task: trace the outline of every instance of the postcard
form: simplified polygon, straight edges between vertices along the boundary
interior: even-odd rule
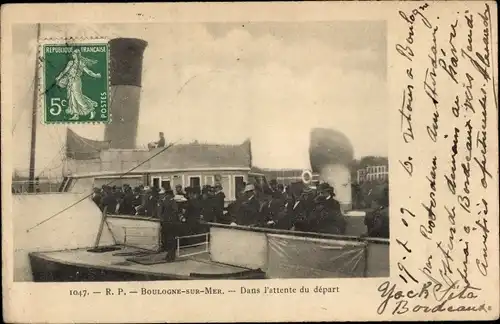
[[[487,1],[319,2],[56,4],[14,4],[1,7],[1,121],[3,310],[9,323],[293,322],[308,321],[482,320],[499,318],[498,109],[498,52],[496,3]]]

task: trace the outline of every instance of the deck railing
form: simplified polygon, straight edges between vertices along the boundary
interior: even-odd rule
[[[17,194],[50,193],[55,193],[60,192],[61,180],[41,180],[37,181],[23,180],[12,180],[11,190],[12,194]],[[30,184],[33,184],[33,189],[34,187],[35,192],[30,192],[29,190]]]
[[[236,225],[231,225],[219,223],[207,222],[202,221],[200,223],[210,227],[218,227],[238,229],[257,232],[265,232],[275,234],[283,234],[297,236],[313,237],[317,238],[334,239],[340,239],[352,241],[363,241],[371,243],[385,244],[389,244],[389,239],[385,238],[367,237],[363,237],[352,235],[344,235],[332,234],[313,232],[305,232],[292,230],[288,230],[269,228],[248,226]],[[142,216],[114,215],[113,214],[109,217],[116,218],[137,220],[148,221],[158,223],[161,221],[157,218]]]
[[[209,238],[210,232],[205,233],[176,237],[176,257],[185,257],[190,256],[197,255],[209,252]],[[181,246],[180,242],[182,239],[197,238],[199,237],[204,237],[205,239],[203,242],[185,245]],[[192,250],[197,247],[201,247],[204,246],[204,248],[203,249],[190,252],[181,255],[181,251],[184,250],[188,249],[192,251]]]

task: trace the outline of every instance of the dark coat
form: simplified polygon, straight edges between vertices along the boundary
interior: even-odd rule
[[[134,196],[132,192],[131,191],[127,191],[124,195],[120,206],[120,213],[122,214],[131,215],[135,214],[134,205]]]
[[[215,201],[214,197],[205,197],[207,198],[201,199],[201,215],[203,215],[203,220],[207,222],[214,222]]]
[[[306,232],[310,230],[308,223],[310,213],[312,209],[311,201],[301,200],[296,200],[291,207],[291,212],[294,225],[297,231],[302,231]]]
[[[147,196],[145,204],[145,215],[151,217],[157,217],[159,216],[157,212],[157,204],[158,200],[155,196],[151,195]]]
[[[227,207],[227,213],[221,215],[221,216],[217,217],[216,222],[224,224],[229,224],[232,222],[237,222],[239,218],[238,219],[238,215],[240,211],[242,202],[242,198],[240,197],[235,201],[230,203]]]
[[[213,221],[217,222],[222,221],[224,217],[223,218],[225,200],[225,196],[224,192],[221,191],[217,193],[212,197],[213,213]]]
[[[388,207],[381,207],[367,214],[364,221],[367,228],[367,236],[372,237],[389,238],[389,220]]]
[[[142,203],[142,198],[140,194],[135,194],[133,197],[133,201],[132,203],[134,208],[140,206]]]
[[[116,211],[115,210],[117,203],[116,199],[114,195],[110,193],[105,193],[101,202],[102,206],[101,210],[102,209],[103,211],[106,206],[107,208],[107,212],[108,214],[112,214]]]
[[[269,206],[270,207],[269,211],[269,215],[270,219],[275,220],[278,216],[278,214],[284,206],[285,205],[285,201],[282,195],[279,196],[274,198],[273,198]]]
[[[163,223],[176,223],[179,221],[178,216],[178,207],[176,202],[172,199],[161,199],[158,205],[159,209],[158,212],[160,220]]]
[[[284,208],[285,202],[282,196],[280,195],[276,195],[268,201],[266,203],[263,210],[264,216],[267,222],[268,221],[276,221],[278,219],[280,211]]]
[[[186,221],[189,223],[194,223],[200,220],[200,216],[202,213],[202,202],[200,199],[196,198],[197,199],[192,199],[188,200],[186,208]]]
[[[239,210],[238,215],[236,215],[238,225],[251,225],[262,226],[265,224],[265,220],[260,211],[261,206],[259,202],[255,196],[251,198],[242,202]]]
[[[99,193],[94,193],[92,199],[97,206],[101,208],[102,202],[102,195]]]
[[[278,212],[275,216],[275,219],[273,219],[276,223],[274,227],[278,229],[290,230],[293,226],[294,225],[293,212],[293,205],[294,205],[293,201],[282,201],[284,202],[283,206],[281,206]]]
[[[161,249],[168,252],[167,256],[167,260],[172,261],[175,259],[175,252],[177,243],[175,238],[183,233],[180,226],[177,203],[171,198],[167,198],[159,200],[158,206],[158,212],[160,220],[161,240]]]
[[[329,198],[331,199],[318,201],[311,214],[308,221],[308,227],[311,232],[316,232],[332,234],[345,234],[346,221],[343,215],[342,215],[339,202],[333,198]]]

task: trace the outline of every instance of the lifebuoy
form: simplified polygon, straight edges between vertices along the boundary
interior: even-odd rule
[[[303,183],[308,184],[310,184],[312,182],[313,176],[311,171],[309,170],[304,170],[301,176]]]

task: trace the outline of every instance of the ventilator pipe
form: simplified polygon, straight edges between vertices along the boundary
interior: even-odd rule
[[[319,173],[320,179],[328,183],[334,187],[336,198],[339,202],[343,210],[350,210],[352,206],[352,195],[351,190],[349,165],[352,161],[354,157],[354,151],[350,140],[342,133],[333,129],[321,128],[316,128],[311,130],[309,151],[310,157],[310,161],[313,172]]]

